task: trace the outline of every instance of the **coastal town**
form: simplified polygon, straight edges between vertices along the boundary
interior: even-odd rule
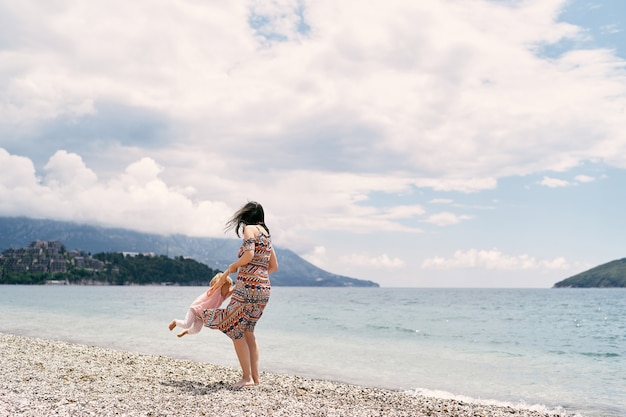
[[[104,252],[93,254],[80,250],[68,250],[60,241],[50,241],[36,240],[24,248],[13,248],[4,250],[0,255],[0,284],[47,285],[207,285],[218,270],[214,270],[206,265],[184,256],[169,257],[165,255],[157,255],[152,252]]]
[[[65,273],[73,267],[90,271],[102,271],[105,266],[105,262],[92,258],[89,254],[79,250],[74,250],[68,251],[62,243],[58,241],[43,241],[39,240],[31,243],[26,248],[12,249],[7,249],[0,254],[0,280],[4,274],[29,272],[34,273],[48,273],[53,275],[59,273]]]

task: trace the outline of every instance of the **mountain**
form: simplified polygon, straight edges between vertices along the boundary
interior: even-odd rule
[[[239,239],[201,238],[178,235],[163,235],[144,233],[123,229],[85,225],[69,222],[18,217],[0,217],[0,252],[10,248],[22,248],[37,240],[55,240],[61,242],[70,250],[77,249],[93,254],[101,252],[151,252],[159,255],[176,256],[187,256],[214,269],[224,270],[234,259],[241,243]],[[303,259],[289,249],[275,247],[280,269],[271,276],[273,286],[349,287],[379,287],[377,283],[334,274],[321,269]]]
[[[554,284],[554,288],[626,288],[626,258],[615,260],[578,274]]]

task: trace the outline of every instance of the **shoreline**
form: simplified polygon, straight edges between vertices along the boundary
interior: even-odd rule
[[[0,333],[0,367],[2,374],[0,381],[0,416],[81,416],[85,415],[106,416],[290,416],[334,416],[499,417],[507,416],[526,417],[567,416],[565,412],[561,413],[531,410],[519,407],[486,405],[455,400],[434,398],[412,393],[360,386],[343,383],[262,372],[260,386],[240,389],[230,388],[240,377],[240,370],[219,365],[58,341]]]

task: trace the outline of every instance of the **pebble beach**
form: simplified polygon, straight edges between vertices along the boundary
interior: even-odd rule
[[[0,333],[0,416],[142,416],[146,417],[189,416],[373,416],[537,417],[556,416],[562,415],[514,407],[502,407],[420,396],[413,393],[350,385],[337,382],[302,378],[298,376],[262,373],[260,386],[234,390],[231,385],[241,377],[237,369],[192,361],[77,344]]]

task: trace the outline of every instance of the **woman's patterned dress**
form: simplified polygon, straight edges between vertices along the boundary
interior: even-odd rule
[[[269,300],[271,289],[268,271],[269,260],[272,253],[271,237],[260,232],[256,238],[245,239],[239,251],[239,258],[246,251],[251,250],[255,252],[253,258],[247,265],[240,267],[231,300],[227,307],[222,309],[208,309],[203,311],[204,325],[210,328],[220,330],[232,339],[238,339],[243,337],[245,331],[253,331],[256,324]]]

